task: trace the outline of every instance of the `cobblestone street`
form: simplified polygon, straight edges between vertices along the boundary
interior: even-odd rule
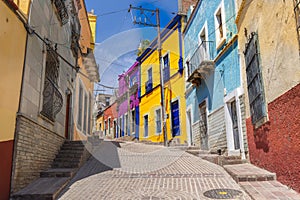
[[[203,193],[212,189],[233,189],[241,191],[240,195],[233,199],[251,199],[231,177],[227,173],[222,167],[196,157],[176,148],[167,148],[156,145],[148,145],[133,143],[121,143],[103,142],[93,153],[93,157],[81,168],[60,196],[60,199],[211,199],[204,196]],[[222,194],[224,198],[227,193],[221,192],[215,195]]]

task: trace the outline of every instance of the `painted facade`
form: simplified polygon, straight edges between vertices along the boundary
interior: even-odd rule
[[[25,54],[27,33],[22,22],[10,7],[12,5],[5,1],[1,1],[0,4],[0,40],[1,44],[0,53],[1,64],[0,71],[0,89],[1,93],[0,106],[0,133],[0,151],[1,155],[0,168],[0,199],[9,199],[12,167],[13,155],[13,147],[15,136],[16,115],[18,111],[19,107],[20,93],[22,81],[24,61]],[[21,1],[23,3],[15,4],[19,9],[19,14],[23,15],[25,22],[27,19],[27,15],[30,3],[30,1]]]
[[[237,3],[238,9],[236,22],[238,30],[238,35],[239,51],[241,58],[242,82],[246,98],[246,114],[247,134],[249,146],[249,153],[251,163],[276,173],[278,180],[287,185],[300,192],[300,183],[299,166],[300,154],[299,146],[300,140],[299,133],[300,123],[299,119],[300,103],[300,82],[299,35],[296,30],[300,28],[299,16],[300,10],[300,5],[295,9],[296,1],[269,1],[257,0],[251,2],[247,0],[239,0]]]
[[[69,94],[76,94],[75,83],[77,74],[76,69],[77,64],[78,42],[79,28],[80,26],[78,17],[71,17],[75,11],[76,6],[72,0],[68,0],[58,5],[54,1],[49,3],[45,1],[31,1],[29,16],[30,20],[25,22],[27,33],[25,52],[25,57],[19,61],[23,63],[23,73],[20,91],[20,100],[18,110],[16,114],[16,123],[14,143],[13,163],[11,179],[11,193],[18,191],[40,176],[40,172],[48,168],[55,157],[55,155],[66,138],[68,139],[70,128],[67,132],[70,116],[73,116],[73,110],[67,110],[75,104],[68,104],[68,99],[74,102],[75,97],[68,97]],[[20,28],[17,32],[21,34],[26,29]],[[16,12],[22,20],[24,14]],[[19,44],[17,44],[18,48],[13,49],[15,52],[19,52]],[[19,36],[20,40],[22,43],[22,36]],[[20,54],[18,58],[23,58]]]
[[[185,89],[184,84],[185,81],[182,60],[183,47],[182,42],[182,17],[178,15],[172,19],[165,29],[161,32],[162,48],[162,61],[164,85],[164,95],[166,116],[167,116],[166,122],[167,142],[170,144],[187,144],[185,109],[186,108],[184,94]],[[155,39],[138,59],[141,63],[140,70],[141,77],[140,90],[140,122],[139,141],[149,141],[157,143],[164,142],[161,103],[161,97],[160,72],[157,45],[157,40]]]
[[[245,159],[245,151],[247,151],[247,144],[245,134],[245,124],[243,116],[244,110],[244,94],[241,82],[241,76],[238,50],[237,29],[235,23],[235,17],[236,13],[234,0],[221,0],[213,1],[203,0],[198,2],[188,20],[184,33],[186,76],[186,101],[187,107],[186,111],[187,117],[187,130],[189,137],[189,144],[197,146],[202,149],[214,152],[220,151],[229,155],[240,155]]]
[[[118,137],[129,136],[133,136],[136,138],[138,138],[139,129],[139,104],[138,93],[140,82],[139,63],[135,62],[126,72],[120,75],[118,80],[119,82],[119,89],[118,93],[119,93],[117,102],[118,118],[118,127],[116,135]]]
[[[75,7],[78,14],[78,21],[80,26],[79,28],[79,32],[72,37],[80,37],[78,43],[78,48],[76,53],[75,53],[78,58],[77,63],[79,67],[79,72],[75,80],[75,93],[67,94],[75,97],[74,104],[70,101],[69,105],[73,104],[73,107],[70,107],[69,111],[71,114],[71,109],[74,108],[74,116],[70,116],[69,122],[72,122],[68,125],[70,128],[70,133],[72,129],[74,129],[73,134],[68,136],[66,132],[66,134],[69,139],[76,140],[85,140],[92,132],[92,127],[93,119],[92,115],[93,99],[94,82],[100,82],[98,69],[93,52],[95,38],[90,25],[88,15],[84,1],[84,0],[76,1]],[[96,23],[96,17],[94,17],[94,23]],[[71,126],[74,124],[74,127]]]
[[[117,108],[117,104],[118,103],[114,102],[106,108],[105,109],[102,114],[102,115],[99,119],[100,122],[102,118],[102,122],[101,126],[100,124],[98,125],[102,127],[102,133],[105,138],[107,138],[111,139],[116,138],[117,132],[117,121],[118,117]]]

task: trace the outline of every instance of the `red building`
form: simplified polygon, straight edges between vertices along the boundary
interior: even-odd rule
[[[115,101],[114,103],[108,106],[103,112],[103,118],[104,124],[103,128],[104,134],[106,138],[114,138],[116,137],[117,127],[117,120],[118,116],[117,109],[117,104]]]

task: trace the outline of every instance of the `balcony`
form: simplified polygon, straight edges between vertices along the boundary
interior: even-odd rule
[[[188,67],[188,77],[187,82],[189,82],[196,86],[200,85],[202,79],[214,69],[214,62],[212,59],[213,57],[212,52],[213,46],[213,42],[209,41],[206,41],[201,43],[196,50],[190,59],[187,63]]]

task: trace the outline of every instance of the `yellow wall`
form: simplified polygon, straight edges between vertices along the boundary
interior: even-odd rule
[[[91,31],[91,48],[94,49],[95,40],[96,36],[96,26],[97,16],[91,13],[88,13],[89,25],[90,23]]]
[[[140,104],[140,134],[139,136],[141,141],[148,140],[154,142],[163,142],[163,134],[156,134],[155,110],[160,107],[160,77],[158,57],[158,52],[154,51],[141,65],[141,96],[142,96]],[[168,140],[172,140],[171,119],[171,102],[177,100],[179,101],[180,129],[180,136],[176,136],[174,140],[179,139],[181,144],[187,143],[186,126],[186,119],[185,110],[186,106],[184,93],[185,91],[185,85],[184,74],[181,75],[178,71],[179,68],[178,63],[180,57],[179,48],[179,38],[178,34],[177,29],[162,43],[162,56],[169,52],[170,70],[170,79],[165,85],[165,92],[164,92],[166,112],[169,116],[166,122],[167,132],[167,136]],[[145,83],[148,79],[147,71],[152,66],[153,89],[150,93],[145,95]],[[144,115],[148,114],[148,137],[144,139]],[[154,87],[159,86],[156,88]]]
[[[104,118],[105,117],[101,116],[97,118],[96,123],[96,130],[99,131],[104,131]],[[101,130],[99,127],[101,123]]]
[[[18,109],[23,67],[25,50],[26,38],[26,32],[23,25],[20,21],[10,9],[1,0],[0,5],[0,42],[1,46],[0,51],[0,58],[1,62],[0,73],[0,92],[1,96],[0,101],[0,141],[6,141],[14,139],[14,134],[16,117],[16,113]]]

